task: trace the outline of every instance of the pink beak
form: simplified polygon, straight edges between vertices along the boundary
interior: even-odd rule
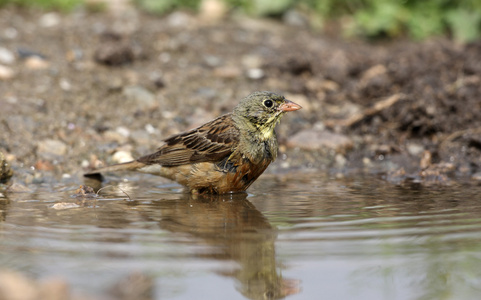
[[[294,111],[298,110],[302,108],[301,106],[289,100],[285,100],[285,101],[282,105],[278,107],[278,110],[284,112]]]

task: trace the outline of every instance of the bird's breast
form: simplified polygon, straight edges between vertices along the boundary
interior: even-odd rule
[[[272,161],[269,159],[265,159],[259,162],[254,163],[244,156],[239,163],[234,164],[235,167],[224,173],[225,175],[220,182],[218,189],[220,193],[231,192],[244,191],[263,173],[270,163]]]
[[[186,184],[192,192],[199,193],[216,193],[220,194],[232,192],[239,192],[244,191],[263,173],[270,163],[272,161],[267,159],[256,163],[253,162],[245,156],[240,156],[235,159],[233,159],[216,163],[203,163],[193,164],[190,175]]]

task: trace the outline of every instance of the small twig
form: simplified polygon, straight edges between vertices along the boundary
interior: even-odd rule
[[[124,190],[117,186],[109,185],[107,186],[105,186],[101,188],[97,191],[97,195],[99,195],[100,191],[106,188],[113,187],[111,188],[116,188],[118,189],[122,192],[128,197],[131,202],[132,200],[132,199]]]
[[[405,98],[405,94],[399,93],[391,96],[383,100],[377,102],[370,108],[365,109],[361,112],[354,114],[348,118],[343,120],[329,120],[325,122],[326,126],[330,127],[339,126],[346,127],[350,127],[369,117],[371,117],[392,106],[400,100]]]
[[[448,135],[447,137],[442,140],[439,147],[440,151],[444,149],[445,148],[447,144],[460,137],[467,133],[476,134],[481,134],[481,127],[476,127],[478,128],[472,128],[456,131]]]

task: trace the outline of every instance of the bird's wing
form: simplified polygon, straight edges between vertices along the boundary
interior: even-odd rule
[[[175,166],[201,162],[214,162],[222,160],[233,152],[239,141],[239,131],[234,125],[231,114],[226,114],[215,119],[199,127],[183,133],[178,134],[164,140],[165,144],[159,148],[157,152],[139,158],[138,161],[147,164],[159,164],[163,166]]]

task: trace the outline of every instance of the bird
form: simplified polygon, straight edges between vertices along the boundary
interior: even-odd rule
[[[187,188],[191,194],[221,194],[243,192],[256,180],[277,157],[278,149],[278,142],[275,130],[277,124],[285,113],[302,109],[300,105],[288,100],[284,96],[268,91],[258,91],[251,94],[242,99],[232,112],[220,116],[198,127],[169,137],[163,140],[164,144],[153,153],[141,157],[133,161],[102,167],[84,174],[87,177],[98,177],[101,173],[123,171],[136,171],[161,176],[177,182]]]

